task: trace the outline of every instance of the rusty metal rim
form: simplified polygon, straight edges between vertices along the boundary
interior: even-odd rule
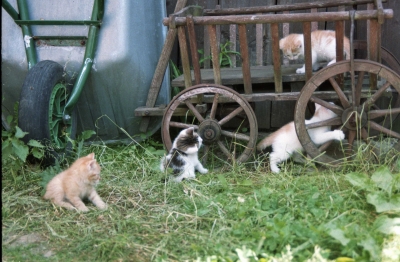
[[[310,79],[302,89],[295,107],[295,115],[294,119],[296,131],[300,142],[307,153],[309,155],[313,158],[322,163],[338,164],[337,160],[327,155],[323,154],[312,141],[307,131],[305,123],[305,113],[307,105],[316,89],[325,81],[337,75],[350,71],[350,61],[341,61],[321,70]],[[400,107],[400,76],[396,74],[393,70],[379,63],[367,60],[354,60],[354,65],[355,71],[367,72],[370,73],[375,74],[387,80],[399,95],[395,104],[395,108]],[[352,107],[352,102],[348,106]],[[376,122],[370,121],[374,124]]]
[[[241,134],[237,134],[237,138],[240,140],[248,140],[246,148],[234,161],[238,163],[244,163],[252,154],[254,152],[257,139],[258,129],[255,113],[248,102],[238,93],[230,88],[216,84],[198,84],[182,91],[172,99],[165,111],[162,122],[162,138],[165,148],[169,151],[172,145],[172,140],[170,134],[170,122],[175,109],[180,105],[187,103],[190,98],[207,93],[211,93],[228,97],[238,104],[244,111],[248,119],[250,128],[250,135],[241,136]],[[182,124],[181,128],[192,126],[198,129],[198,125]],[[198,116],[193,112],[199,122],[203,122],[204,120],[203,116]],[[221,123],[222,135],[225,136],[231,132],[224,131]],[[244,136],[247,139],[243,139]]]

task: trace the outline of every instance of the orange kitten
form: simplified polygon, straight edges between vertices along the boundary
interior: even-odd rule
[[[327,64],[330,65],[336,62],[336,44],[335,31],[325,30],[318,30],[311,33],[312,57],[312,66],[314,71],[318,70],[319,66],[318,62],[326,61],[330,63]],[[303,34],[290,34],[284,38],[279,41],[279,46],[283,53],[285,57],[291,60],[295,60],[304,57],[304,43]],[[350,43],[348,38],[344,36],[344,51],[345,59],[350,60]],[[296,69],[296,73],[305,73],[305,65],[302,66],[304,67]]]
[[[101,169],[100,166],[94,158],[94,152],[77,160],[66,170],[57,175],[48,183],[44,197],[45,199],[49,199],[55,204],[71,210],[76,209],[85,212],[89,210],[82,201],[83,198],[87,198],[100,209],[106,209],[107,207],[95,190],[95,187],[98,183],[100,179],[100,173]]]

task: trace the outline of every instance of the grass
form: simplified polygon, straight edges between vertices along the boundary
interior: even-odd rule
[[[312,164],[304,166],[289,161],[278,175],[269,172],[267,159],[261,157],[245,165],[233,166],[198,176],[196,180],[180,183],[168,182],[158,168],[162,146],[158,140],[149,140],[139,145],[135,144],[110,147],[103,145],[84,146],[81,156],[94,151],[102,167],[102,177],[97,191],[109,207],[106,211],[99,211],[92,204],[88,204],[90,213],[78,213],[59,208],[42,199],[46,182],[54,175],[61,171],[63,167],[57,166],[41,170],[37,165],[25,165],[16,175],[3,164],[2,169],[2,261],[9,261],[226,261],[237,261],[243,252],[250,250],[262,261],[267,261],[268,256],[280,257],[289,244],[294,261],[305,261],[315,253],[315,246],[320,246],[323,257],[331,259],[346,257],[362,261],[378,261],[386,235],[379,231],[376,222],[381,215],[366,200],[366,192],[352,185],[345,177],[350,172],[362,172],[371,174],[383,164],[395,174],[399,173],[399,154],[391,154],[375,163],[360,156],[338,169],[315,168]],[[397,213],[385,212],[387,217],[397,217]]]

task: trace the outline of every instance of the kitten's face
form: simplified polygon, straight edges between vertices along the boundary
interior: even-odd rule
[[[96,160],[92,160],[90,164],[89,162],[89,174],[88,179],[91,184],[96,185],[97,185],[100,179],[100,175],[101,169],[100,165],[98,164]]]
[[[283,53],[284,57],[290,60],[296,60],[300,58],[303,55],[302,42],[298,34],[291,34],[286,37],[280,40],[279,42],[279,46]]]
[[[182,130],[176,139],[177,143],[176,142],[177,148],[177,149],[183,152],[187,152],[190,149],[197,148],[196,152],[201,147],[202,143],[202,139],[196,132],[195,133],[193,128],[190,128]]]
[[[89,184],[96,186],[100,180],[100,176],[101,168],[97,161],[94,159],[94,155],[93,153],[81,159],[84,161],[81,164],[81,174],[85,176]]]

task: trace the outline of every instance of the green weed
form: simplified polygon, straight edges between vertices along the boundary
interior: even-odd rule
[[[39,142],[33,139],[28,141],[28,143],[24,143],[22,140],[28,133],[20,129],[17,125],[17,114],[18,104],[16,103],[14,107],[14,116],[10,115],[7,117],[6,121],[9,128],[8,130],[2,129],[2,165],[5,165],[9,168],[15,179],[17,179],[17,173],[25,163],[29,154],[30,155],[39,160],[44,157],[44,153],[45,147]]]
[[[388,203],[398,196],[398,158],[389,157],[387,162],[365,166],[356,160],[339,169],[306,168],[301,165],[289,162],[280,174],[270,174],[266,159],[258,158],[249,163],[212,170],[206,175],[198,174],[197,179],[176,183],[166,180],[158,168],[163,148],[159,141],[150,139],[139,144],[134,142],[128,145],[108,146],[100,143],[82,147],[82,156],[93,151],[102,167],[102,177],[97,191],[110,208],[102,212],[88,202],[90,212],[82,214],[56,207],[42,199],[46,178],[59,172],[65,167],[58,166],[42,170],[35,166],[23,166],[25,176],[16,186],[7,167],[3,166],[2,187],[3,261],[30,260],[77,261],[303,261],[313,258],[318,259],[309,261],[330,261],[340,258],[344,261],[379,261],[382,248],[392,238],[391,233],[398,224],[397,215],[392,209],[378,212],[375,205],[370,203],[368,195],[382,193]],[[365,181],[365,187],[353,184],[353,180]],[[28,236],[37,236],[31,241],[27,241]]]

